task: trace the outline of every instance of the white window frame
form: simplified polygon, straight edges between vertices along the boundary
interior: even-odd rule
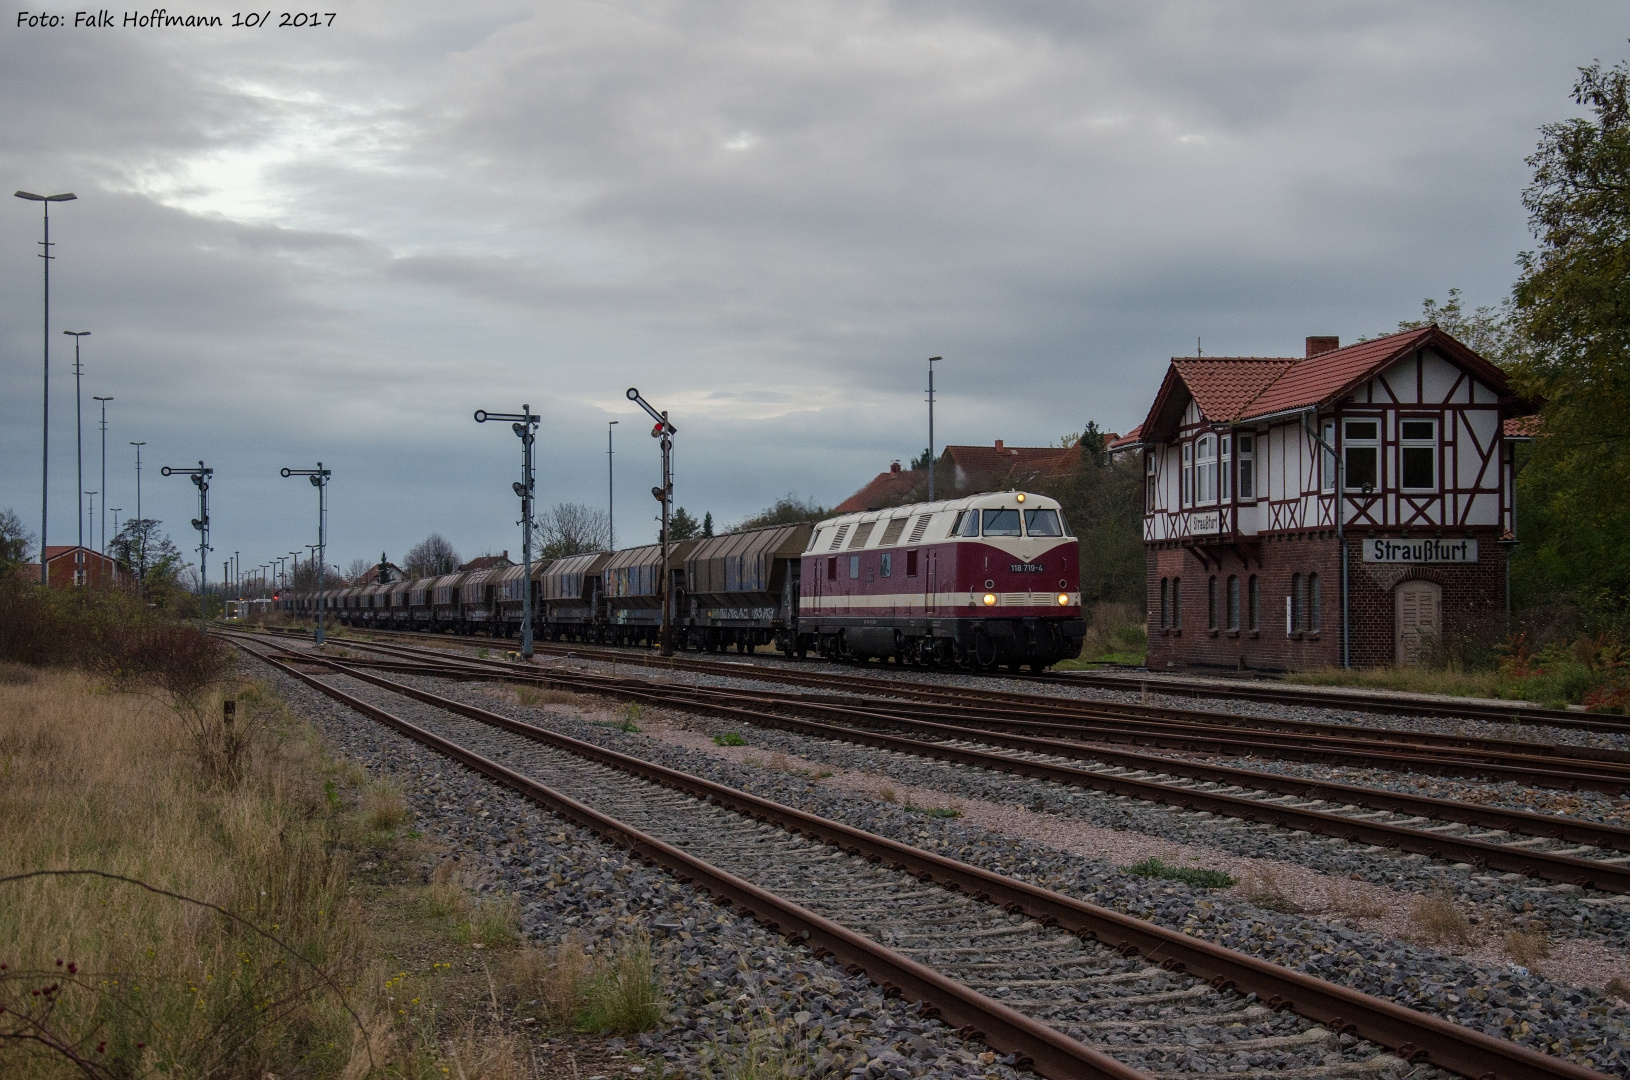
[[[1145,484],[1146,506],[1146,511],[1151,512],[1156,508],[1157,500],[1157,468],[1156,451],[1152,449],[1145,452],[1146,474]]]
[[[1439,489],[1440,469],[1439,437],[1441,426],[1437,417],[1399,416],[1398,420],[1399,430],[1399,490],[1411,492],[1435,492]],[[1425,486],[1405,485],[1405,460],[1411,450],[1429,449],[1432,472],[1432,482]],[[1433,432],[1429,439],[1404,438],[1404,426],[1411,423],[1429,423]]]
[[[1237,436],[1235,449],[1239,476],[1237,487],[1237,497],[1239,501],[1256,501],[1256,475],[1254,453],[1256,438],[1254,433],[1241,433]]]
[[[1219,500],[1220,504],[1227,504],[1231,497],[1231,475],[1233,456],[1233,437],[1228,434],[1221,434],[1220,440],[1219,469],[1218,467]]]
[[[1217,447],[1217,436],[1212,433],[1206,433],[1199,436],[1194,443],[1194,468],[1195,478],[1194,501],[1195,505],[1211,505],[1217,502],[1217,476],[1218,470]]]
[[[1333,449],[1336,444],[1336,421],[1332,419],[1324,421],[1322,428],[1323,443],[1316,448],[1321,462],[1321,490],[1326,493],[1334,491],[1336,486],[1337,460]]]
[[[1182,445],[1181,494],[1181,505],[1185,508],[1192,506],[1194,490],[1193,443],[1185,440]]]
[[[1381,430],[1382,418],[1378,416],[1343,416],[1341,425],[1342,435],[1341,450],[1345,461],[1351,462],[1351,451],[1369,449],[1375,454],[1375,491],[1380,491],[1383,485]],[[1351,434],[1350,425],[1359,423],[1373,424],[1375,433],[1373,438],[1356,437]],[[1362,484],[1353,482],[1353,471],[1349,465],[1345,470],[1344,485],[1347,492],[1363,492]]]

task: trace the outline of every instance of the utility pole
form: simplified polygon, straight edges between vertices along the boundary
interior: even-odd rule
[[[115,399],[111,396],[96,396],[92,399],[101,403],[101,418],[100,422],[101,444],[101,490],[103,494],[103,514],[100,520],[100,537],[99,550],[106,554],[106,515],[108,502],[106,472],[106,440],[107,428],[106,403]]]
[[[141,447],[145,445],[144,441],[133,441],[129,443],[136,448],[136,482],[137,504],[136,513],[139,532],[139,548],[137,574],[139,588],[144,585],[145,565],[145,545],[146,533],[145,522],[142,516],[141,473]]]
[[[626,393],[628,399],[635,402],[657,422],[651,431],[652,437],[660,440],[662,463],[662,485],[652,489],[652,494],[661,503],[661,533],[662,563],[659,588],[659,601],[661,605],[660,642],[659,653],[664,657],[674,654],[669,581],[669,554],[670,514],[673,500],[672,461],[673,437],[678,430],[669,421],[667,413],[655,410],[640,394],[637,388],[630,387]]]
[[[934,363],[942,360],[942,356],[929,357],[928,382],[928,417],[929,421],[928,470],[928,499],[931,503],[935,499],[934,424],[934,403],[935,399],[934,380]]]
[[[44,374],[42,457],[42,525],[40,539],[41,585],[48,585],[46,552],[48,519],[49,397],[49,264],[54,258],[50,251],[52,244],[49,240],[49,205],[53,202],[75,201],[76,197],[72,192],[45,196],[19,190],[14,193],[15,197],[41,203],[43,214],[43,232],[40,257],[44,260],[43,370]]]
[[[324,642],[323,580],[326,538],[326,485],[331,476],[331,470],[325,470],[319,460],[315,469],[295,469],[283,468],[280,473],[285,479],[294,476],[307,476],[319,493],[319,522],[318,543],[313,551],[317,566],[317,624],[314,640],[320,647]]]
[[[188,475],[198,489],[199,507],[199,517],[190,522],[199,533],[200,609],[201,624],[207,620],[205,605],[207,594],[207,554],[211,549],[208,543],[209,530],[208,503],[209,478],[213,475],[213,469],[207,468],[201,459],[198,467],[181,469],[163,466],[160,474],[167,477],[173,475]]]
[[[535,439],[534,431],[540,424],[541,416],[531,413],[529,404],[523,402],[523,412],[519,414],[497,414],[478,409],[473,415],[477,423],[484,423],[490,420],[512,422],[512,429],[522,442],[522,480],[512,484],[512,488],[522,503],[522,517],[520,523],[523,529],[522,546],[524,570],[521,639],[521,655],[529,661],[534,655],[531,597],[531,545],[534,521],[535,477],[534,453]]]
[[[87,491],[82,494],[90,498],[90,504],[87,511],[86,518],[86,524],[91,532],[94,534],[95,511],[95,496],[100,493],[97,491]],[[86,579],[85,584],[88,584],[88,563],[86,569]]]
[[[65,331],[63,335],[75,337],[75,355],[74,364],[76,399],[76,489],[80,493],[76,498],[77,513],[79,520],[79,536],[75,559],[76,573],[76,583],[85,584],[86,570],[84,556],[84,524],[83,453],[82,426],[82,400],[81,396],[82,366],[80,355],[80,341],[83,336],[89,336],[89,332]]]
[[[614,510],[614,470],[612,428],[618,424],[618,420],[610,420],[608,424],[608,548],[615,551]]]

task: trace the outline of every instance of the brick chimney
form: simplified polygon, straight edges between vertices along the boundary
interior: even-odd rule
[[[1004,450],[1004,441],[998,438],[994,443],[995,452],[1002,453]]]
[[[1305,358],[1312,358],[1322,354],[1340,349],[1340,340],[1338,336],[1308,336],[1305,341]]]
[[[897,474],[901,472],[901,464],[899,460],[894,460],[891,465],[890,470],[890,474]]]

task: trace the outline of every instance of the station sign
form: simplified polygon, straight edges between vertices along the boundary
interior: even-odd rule
[[[1211,511],[1190,513],[1188,521],[1188,532],[1192,535],[1201,535],[1218,534],[1221,530],[1221,511]]]
[[[1366,538],[1363,543],[1363,561],[1369,563],[1431,563],[1470,564],[1478,562],[1478,540],[1471,538],[1449,540],[1426,538],[1415,539],[1379,538]]]

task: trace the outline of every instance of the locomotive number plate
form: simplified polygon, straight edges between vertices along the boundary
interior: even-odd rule
[[[1033,563],[1017,563],[1009,565],[1010,572],[1017,573],[1039,573],[1044,572],[1045,568],[1043,564]]]

